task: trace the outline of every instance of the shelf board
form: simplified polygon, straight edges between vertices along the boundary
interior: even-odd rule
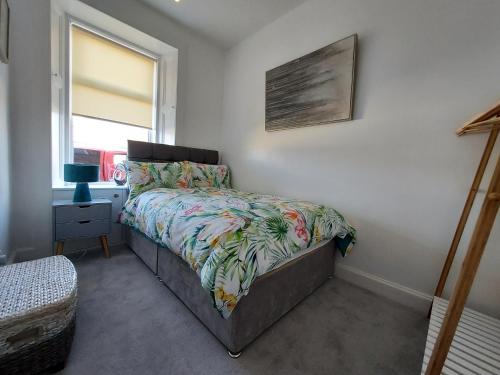
[[[493,318],[470,309],[466,308],[463,312],[446,361],[442,371],[443,375],[490,375],[496,375],[500,374],[500,320]],[[445,315],[448,304],[448,301],[437,297],[434,298],[421,374],[424,375]]]

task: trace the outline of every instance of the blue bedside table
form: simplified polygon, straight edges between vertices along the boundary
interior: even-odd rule
[[[95,199],[89,202],[80,203],[69,200],[57,200],[53,202],[54,234],[54,238],[57,242],[56,251],[56,255],[62,255],[64,248],[64,242],[67,240],[92,237],[99,237],[102,245],[103,251],[106,257],[110,257],[107,236],[111,230],[111,216],[112,202],[107,199]]]

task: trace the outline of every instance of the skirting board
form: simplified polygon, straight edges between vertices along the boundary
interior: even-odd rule
[[[339,264],[337,262],[335,270],[335,276],[356,285],[392,300],[412,308],[427,315],[433,297],[431,295],[412,289],[372,274],[370,274],[350,266]]]

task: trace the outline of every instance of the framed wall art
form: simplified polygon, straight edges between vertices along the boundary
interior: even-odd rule
[[[355,34],[275,68],[266,72],[266,110],[265,127],[267,131],[318,125],[342,121],[352,120],[357,42],[357,35]]]
[[[0,61],[4,63],[8,63],[9,51],[9,8],[7,0],[0,0]]]

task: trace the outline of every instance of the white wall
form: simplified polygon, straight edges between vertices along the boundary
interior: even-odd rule
[[[50,110],[50,4],[48,0],[39,1],[17,0],[9,2],[11,12],[10,57],[10,93],[12,180],[12,214],[11,229],[12,246],[16,251],[16,257],[21,260],[50,255],[52,247],[51,240],[51,185]]]
[[[52,247],[51,203],[52,199],[51,183],[50,140],[50,0],[17,0],[10,3],[12,31],[11,40],[11,81],[10,85],[12,157],[12,246],[16,251],[19,260],[49,255]],[[138,29],[179,49],[179,68],[177,118],[177,144],[218,149],[219,144],[218,133],[221,121],[224,52],[138,1],[129,0],[85,0],[86,3]]]
[[[224,69],[224,51],[205,40],[153,9],[142,3],[132,0],[83,0],[83,2],[129,25],[179,49],[177,124],[176,133],[176,144],[180,145],[218,149],[219,143],[219,132],[222,116],[221,117]]]
[[[486,138],[480,135],[457,138],[453,131],[474,114],[485,109],[499,99],[500,47],[499,2],[494,0],[405,0],[310,0],[256,33],[229,51],[226,62],[222,138],[223,156],[232,168],[235,183],[239,188],[301,198],[335,207],[347,216],[359,231],[359,241],[352,254],[340,264],[425,293],[432,294]],[[314,127],[268,133],[264,131],[265,71],[354,33],[359,34],[359,48],[354,121]],[[473,306],[500,317],[500,251],[499,224],[488,247],[471,300]]]
[[[10,202],[10,169],[9,138],[9,118],[8,82],[8,76],[9,72],[7,64],[0,63],[0,171],[2,171],[0,182],[0,260],[6,260],[10,246],[9,241]]]

